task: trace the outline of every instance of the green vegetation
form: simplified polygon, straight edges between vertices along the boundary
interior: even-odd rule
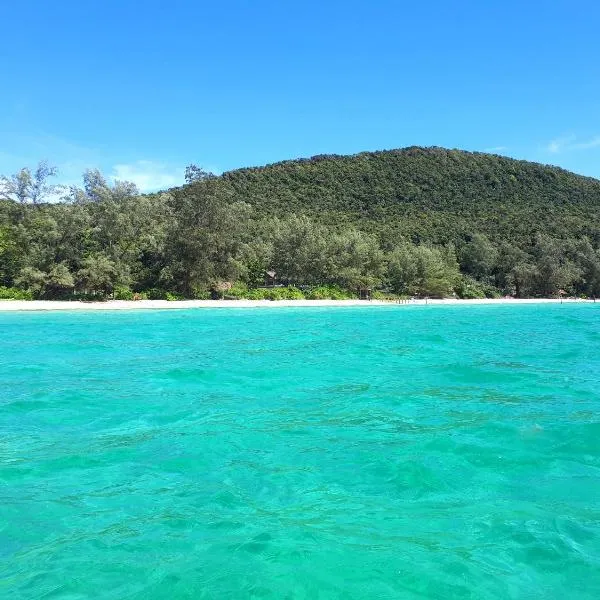
[[[108,183],[98,171],[86,171],[81,189],[64,190],[48,183],[57,172],[45,163],[0,180],[0,298],[20,294],[34,298],[231,298],[279,299],[356,297],[362,290],[371,289],[380,297],[432,296],[491,297],[508,294],[520,297],[571,294],[594,296],[600,295],[600,182],[556,168],[492,155],[434,148],[411,148],[349,156],[322,156],[233,171],[217,177],[191,164],[186,170],[187,186],[143,196],[128,182]],[[47,201],[63,194],[61,202]]]
[[[8,288],[0,285],[0,300],[33,300],[33,295],[30,291],[14,288]]]

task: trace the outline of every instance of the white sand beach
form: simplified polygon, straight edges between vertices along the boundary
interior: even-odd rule
[[[212,308],[266,308],[299,307],[370,307],[393,306],[402,307],[428,305],[505,305],[579,303],[591,303],[595,301],[574,298],[554,299],[523,299],[501,298],[499,299],[417,299],[398,302],[392,301],[370,300],[282,300],[278,301],[262,300],[185,300],[181,301],[149,300],[130,301],[112,300],[101,302],[55,301],[37,300],[39,301],[4,300],[0,301],[0,311],[50,311],[73,310],[93,311],[102,310],[126,310]]]

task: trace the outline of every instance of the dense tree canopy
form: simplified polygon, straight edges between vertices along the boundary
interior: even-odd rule
[[[480,297],[485,295],[548,296],[563,293],[597,296],[600,292],[600,181],[555,168],[493,155],[432,148],[411,148],[349,156],[322,156],[233,171],[217,177],[192,164],[186,170],[187,186],[144,196],[130,182],[108,182],[98,170],[86,171],[81,188],[60,191],[48,182],[57,172],[46,163],[0,179],[0,296],[21,293],[34,297],[57,298],[87,295],[129,297],[137,293],[157,297],[205,297],[215,290],[221,295],[248,293],[268,281],[304,289],[346,289],[354,293],[365,287],[403,295]]]

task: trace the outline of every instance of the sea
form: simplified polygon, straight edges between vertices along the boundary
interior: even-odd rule
[[[456,306],[298,307],[12,313],[0,311],[0,599],[82,599],[283,599],[287,600],[412,599],[600,599],[600,303]]]

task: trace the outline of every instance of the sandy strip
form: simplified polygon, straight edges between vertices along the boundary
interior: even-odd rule
[[[101,302],[59,301],[26,301],[0,300],[0,311],[24,311],[97,310],[182,309],[197,308],[267,308],[290,307],[345,307],[358,306],[362,307],[389,306],[403,307],[425,305],[519,305],[528,304],[575,303],[579,304],[594,301],[577,299],[479,299],[471,300],[449,299],[423,299],[406,301],[402,302],[353,300],[282,300],[278,301],[260,300],[193,300],[177,301],[155,300],[124,301],[116,300]]]

